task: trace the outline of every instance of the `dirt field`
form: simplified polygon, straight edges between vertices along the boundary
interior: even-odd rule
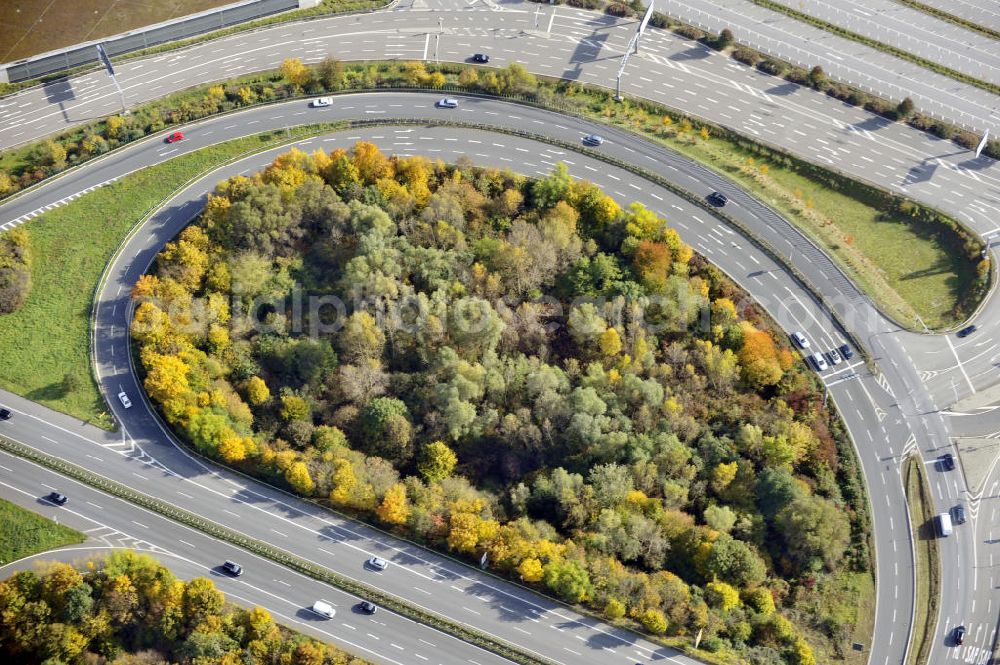
[[[59,48],[121,33],[147,25],[232,3],[236,0],[0,0],[0,63],[10,62]]]

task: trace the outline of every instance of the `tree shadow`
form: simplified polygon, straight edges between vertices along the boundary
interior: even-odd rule
[[[780,84],[765,90],[766,94],[778,96],[787,96],[792,94],[801,88],[801,86],[795,83],[789,82],[788,83]]]
[[[64,398],[67,394],[62,382],[54,382],[35,389],[27,393],[24,397],[36,402],[42,402],[56,400]]]
[[[698,45],[682,51],[673,54],[668,58],[676,61],[699,60],[707,58],[712,51],[709,47],[702,45]]]

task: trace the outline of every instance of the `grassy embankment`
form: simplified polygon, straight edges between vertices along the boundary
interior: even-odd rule
[[[910,456],[905,467],[905,486],[916,551],[916,606],[913,629],[911,637],[908,665],[923,665],[927,663],[935,632],[940,589],[940,565],[934,523],[933,503],[922,462],[918,456]]]
[[[111,421],[90,372],[89,329],[93,293],[103,270],[122,239],[142,217],[184,183],[234,157],[273,146],[289,139],[284,130],[251,136],[210,147],[142,170],[27,222],[33,254],[32,287],[28,300],[20,310],[0,317],[0,387],[102,427],[111,427]],[[301,127],[290,136],[306,136],[311,130]]]
[[[0,498],[0,566],[37,553],[71,544],[82,543],[85,539],[84,534],[48,519]]]

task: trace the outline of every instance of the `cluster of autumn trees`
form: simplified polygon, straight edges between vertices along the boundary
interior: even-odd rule
[[[31,253],[28,233],[21,228],[17,228],[4,232],[0,232],[0,314],[10,313],[21,307],[26,299],[31,288]]]
[[[795,623],[823,625],[824,618],[795,609],[800,590],[831,580],[844,566],[860,495],[842,493],[837,424],[823,408],[810,374],[734,284],[696,254],[653,212],[636,203],[625,209],[590,183],[572,180],[563,164],[536,182],[511,173],[388,155],[361,141],[349,151],[285,152],[261,173],[220,182],[201,216],[160,252],[154,271],[137,282],[133,328],[148,393],[167,419],[200,452],[459,554],[487,558],[492,568],[618,618],[630,618],[657,635],[704,635],[703,647],[736,650],[756,663],[813,663],[812,650]]]
[[[264,608],[246,610],[227,605],[223,594],[206,578],[179,581],[165,566],[148,556],[120,550],[102,559],[90,561],[82,572],[65,563],[49,563],[39,571],[21,571],[0,583],[0,653],[8,663],[109,663],[121,665],[166,665],[170,663],[294,663],[302,665],[366,665],[339,650],[278,626]]]

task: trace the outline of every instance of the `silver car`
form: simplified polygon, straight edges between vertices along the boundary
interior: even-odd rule
[[[459,104],[457,99],[451,98],[442,98],[435,104],[439,108],[457,108]]]
[[[810,343],[803,333],[796,331],[797,332],[792,332],[790,336],[792,340],[798,347],[802,349],[806,349],[810,347]]]
[[[376,556],[372,556],[367,562],[368,565],[374,569],[380,571],[384,571],[387,567],[388,563],[386,560]]]

